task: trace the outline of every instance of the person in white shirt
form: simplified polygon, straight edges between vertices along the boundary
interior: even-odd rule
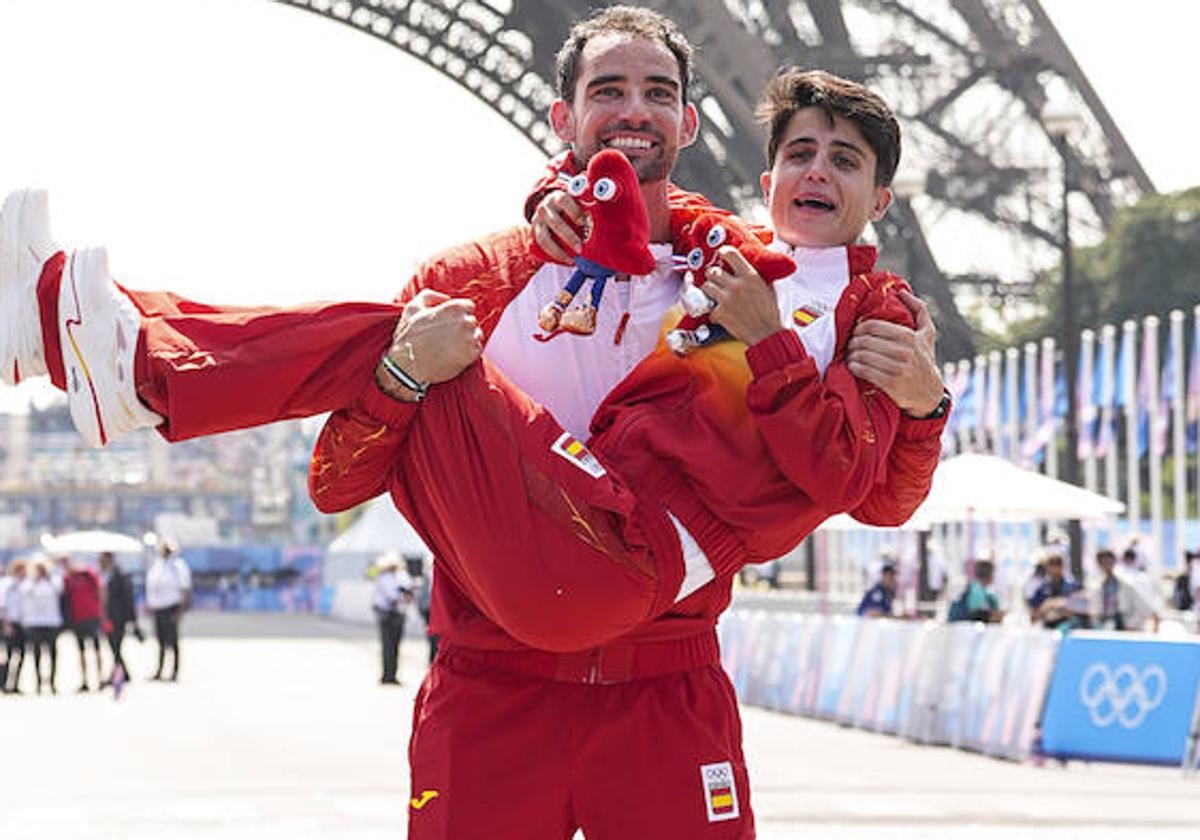
[[[399,646],[403,636],[407,609],[413,598],[413,582],[406,570],[400,568],[399,558],[393,554],[385,554],[376,561],[378,571],[375,577],[372,605],[379,625],[382,651],[382,672],[380,683],[384,685],[400,685],[397,675],[399,656]]]
[[[20,586],[24,583],[26,575],[26,562],[18,557],[12,561],[6,574],[0,578],[0,639],[5,655],[5,662],[0,667],[0,693],[19,693],[19,680],[24,661],[25,636],[20,611]]]
[[[168,680],[177,682],[179,667],[179,626],[182,615],[189,605],[192,586],[190,571],[185,561],[178,555],[176,543],[169,539],[163,539],[159,544],[158,555],[147,570],[145,580],[145,603],[154,616],[155,633],[159,644],[157,669],[151,679],[158,682],[164,679],[165,654],[168,649],[172,652],[172,670]]]
[[[42,693],[44,683],[42,667],[43,652],[47,655],[49,668],[48,683],[50,692],[56,694],[57,652],[57,637],[63,625],[63,618],[60,601],[62,590],[52,577],[46,560],[39,558],[32,563],[33,574],[20,585],[20,613],[27,640],[27,646],[32,649],[38,694]]]

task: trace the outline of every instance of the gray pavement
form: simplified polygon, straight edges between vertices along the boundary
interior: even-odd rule
[[[177,684],[148,683],[153,644],[127,646],[136,680],[118,703],[108,694],[77,695],[78,661],[72,638],[60,639],[59,696],[0,697],[0,839],[5,840],[165,840],[201,838],[216,840],[370,840],[404,837],[407,790],[405,749],[413,696],[425,663],[423,642],[405,643],[402,688],[379,687],[373,630],[307,617],[195,614],[185,621],[182,680]],[[1184,781],[1177,770],[1104,765],[1028,766],[846,729],[831,724],[745,709],[745,737],[761,840],[919,838],[1026,838],[1196,838],[1200,823],[1200,780]]]

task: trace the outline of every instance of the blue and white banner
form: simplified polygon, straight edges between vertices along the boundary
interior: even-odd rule
[[[1161,641],[1153,638],[1103,633],[1081,632],[1068,635],[1060,646],[1043,718],[1042,751],[1056,757],[1168,764],[1182,763],[1195,712],[1200,681],[1200,641],[1181,640]]]

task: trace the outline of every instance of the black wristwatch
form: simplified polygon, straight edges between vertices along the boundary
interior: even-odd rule
[[[910,419],[921,420],[935,420],[943,418],[949,412],[952,402],[951,394],[944,388],[939,402],[933,411],[923,416],[918,416],[908,415]]]

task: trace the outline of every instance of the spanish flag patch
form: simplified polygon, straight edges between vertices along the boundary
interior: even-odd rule
[[[740,815],[733,769],[730,761],[701,766],[701,774],[705,795],[705,803],[709,823],[737,819]]]
[[[802,327],[807,326],[820,317],[822,313],[816,309],[810,306],[801,306],[796,308],[792,314],[793,320],[796,325]]]
[[[595,478],[603,477],[606,473],[605,469],[585,445],[574,438],[569,433],[563,432],[550,448],[556,453],[572,464]]]

